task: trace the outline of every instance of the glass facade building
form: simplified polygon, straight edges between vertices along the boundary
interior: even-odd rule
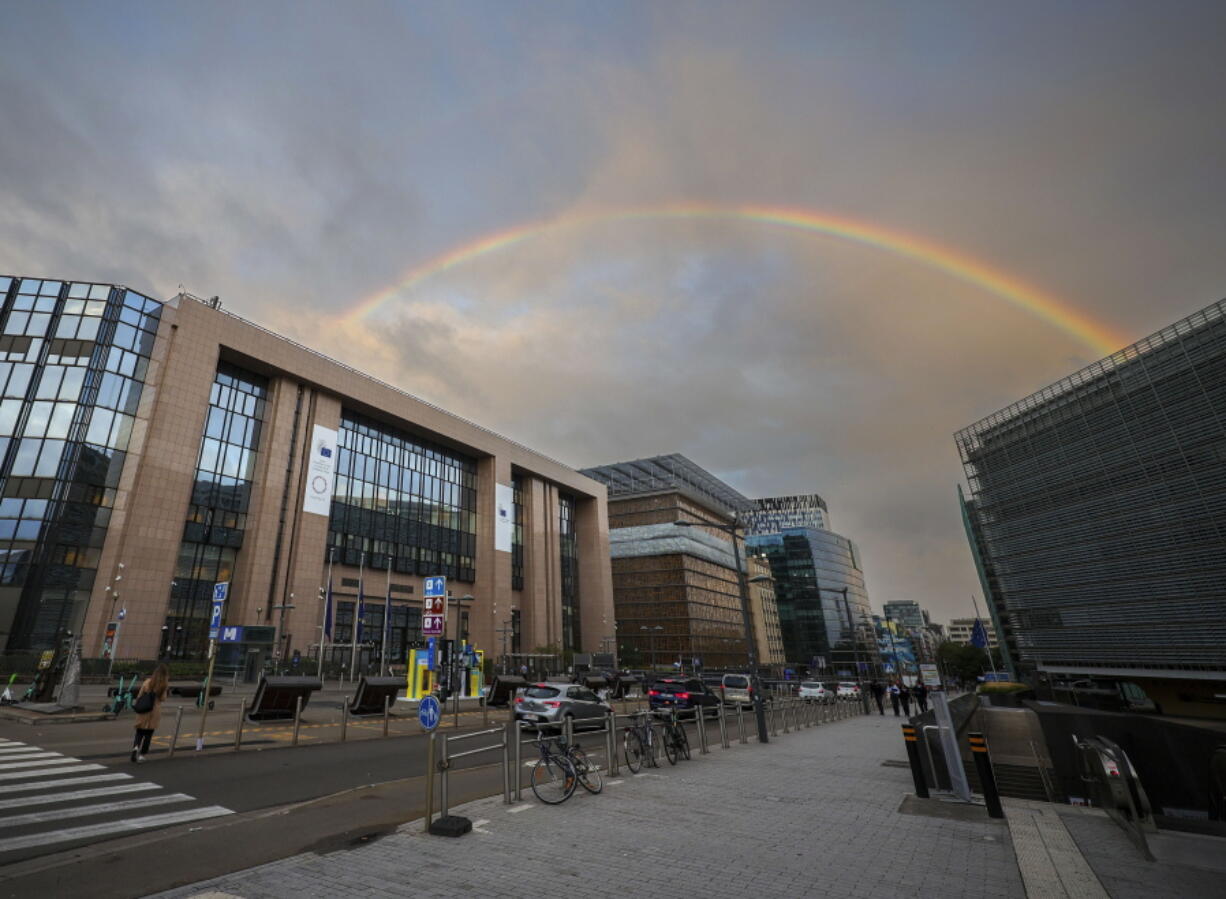
[[[0,327],[0,494],[0,636],[9,651],[49,649],[61,632],[80,630],[86,606],[98,576],[98,568],[161,315],[161,304],[121,286],[0,276],[3,309]],[[112,607],[127,602],[109,582],[104,589]]]
[[[214,584],[232,580],[237,555],[242,546],[252,494],[256,456],[259,449],[268,391],[267,379],[224,362],[218,366],[210,394],[188,513],[174,574],[167,613],[164,655],[173,658],[200,658],[206,650]]]
[[[970,490],[964,505],[969,539],[994,610],[1007,619],[999,629],[1022,671],[1069,668],[1094,672],[1139,671],[1165,677],[1220,677],[1226,673],[1226,300],[1213,305],[958,432],[956,438]]]
[[[855,677],[857,661],[869,665],[871,613],[858,551],[852,540],[829,531],[809,528],[789,528],[775,534],[754,534],[747,538],[748,551],[764,555],[770,563],[786,657],[789,664],[820,671],[824,668],[845,677]]]

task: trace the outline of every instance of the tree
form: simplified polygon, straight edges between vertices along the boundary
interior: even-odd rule
[[[937,657],[946,675],[968,681],[974,681],[985,671],[989,669],[987,654],[980,648],[947,640],[938,646]],[[992,649],[993,662],[998,671],[1003,669],[999,649]]]

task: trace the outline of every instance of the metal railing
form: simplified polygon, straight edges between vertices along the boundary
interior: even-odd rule
[[[439,779],[439,795],[440,817],[447,817],[450,811],[449,798],[449,774],[452,763],[459,759],[498,750],[502,751],[503,785],[503,804],[511,804],[511,796],[508,736],[510,728],[505,724],[497,727],[461,734],[445,734],[435,731],[429,735],[427,754],[426,808],[423,828],[428,832],[433,821],[434,784],[436,772]],[[454,753],[450,749],[450,744],[486,736],[497,734],[502,738],[496,743]]]

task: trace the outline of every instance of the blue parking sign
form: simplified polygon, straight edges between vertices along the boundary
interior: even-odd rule
[[[217,639],[224,608],[224,601],[218,601],[214,600],[212,607],[209,629],[209,639]]]
[[[228,597],[228,592],[229,582],[219,582],[214,584],[213,595],[214,602],[225,602]]]
[[[437,577],[428,577],[424,578],[424,596],[446,596],[446,578],[439,576]]]

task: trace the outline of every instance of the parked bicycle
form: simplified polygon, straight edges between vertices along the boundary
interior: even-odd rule
[[[558,741],[560,749],[564,752],[566,757],[573,765],[580,784],[590,793],[597,794],[603,790],[603,780],[597,765],[591,762],[576,740],[566,745],[559,737]]]
[[[675,765],[679,757],[683,757],[688,761],[691,757],[687,734],[684,726],[680,723],[676,709],[672,707],[669,711],[669,720],[663,725],[662,742],[666,757],[671,765]],[[698,709],[696,714],[700,714],[702,709]]]
[[[547,804],[559,804],[570,798],[579,783],[579,779],[575,764],[562,748],[554,749],[557,738],[541,736],[536,742],[540,755],[532,770],[530,784],[532,790],[539,800]]]
[[[659,742],[654,723],[651,719],[650,713],[645,711],[635,714],[635,723],[627,726],[624,732],[623,743],[624,758],[628,769],[633,773],[638,773],[645,763],[657,768],[656,748]]]

